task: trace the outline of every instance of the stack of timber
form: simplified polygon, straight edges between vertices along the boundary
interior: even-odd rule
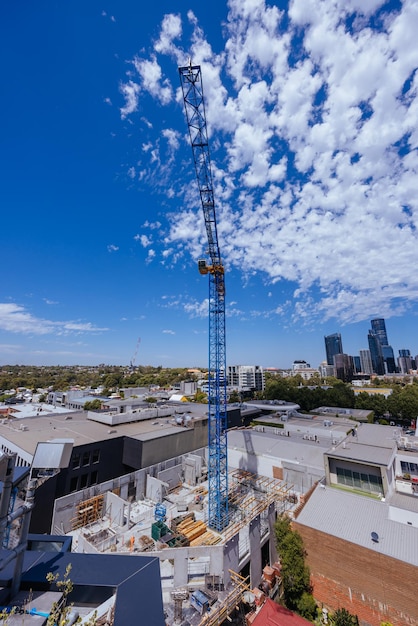
[[[213,545],[217,544],[222,539],[217,535],[208,529],[204,521],[196,521],[195,518],[194,513],[190,513],[180,520],[177,518],[173,521],[175,525],[175,531],[186,537],[190,541],[190,546]]]

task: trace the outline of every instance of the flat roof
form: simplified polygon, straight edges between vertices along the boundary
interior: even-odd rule
[[[367,444],[361,444],[354,441],[344,441],[326,453],[330,457],[345,459],[359,462],[372,463],[386,467],[389,465],[393,455],[392,449],[371,446]]]
[[[323,441],[318,443],[312,440],[304,440],[302,436],[294,437],[292,436],[288,437],[279,435],[275,435],[270,432],[262,432],[252,429],[239,429],[228,431],[228,448],[236,448],[248,453],[251,449],[256,455],[281,459],[282,463],[292,463],[298,465],[305,465],[321,469],[325,474],[323,456],[325,451],[329,448],[329,442]],[[251,438],[251,443],[247,440]]]
[[[418,567],[418,528],[410,525],[389,519],[389,503],[334,488],[318,485],[296,519],[297,523],[314,529],[411,564]],[[377,532],[380,542],[374,543],[371,538],[371,532]]]
[[[113,426],[87,419],[87,414],[83,411],[67,412],[63,414],[55,414],[30,417],[22,421],[10,419],[0,422],[0,435],[30,455],[34,455],[38,441],[46,441],[52,438],[69,439],[73,440],[75,447],[89,444],[107,439],[114,439],[125,436],[133,438],[143,438],[147,439],[158,438],[169,434],[188,430],[189,426],[178,426],[175,422],[175,418],[167,424],[167,418],[157,418],[121,424]],[[193,423],[203,419],[203,417],[196,417],[190,424],[193,429]],[[163,422],[164,428],[159,425]]]
[[[331,457],[372,463],[387,467],[391,462],[394,452],[397,450],[396,439],[400,429],[391,427],[373,424],[360,424],[357,428],[353,429],[351,433],[342,441],[336,444],[327,454]]]

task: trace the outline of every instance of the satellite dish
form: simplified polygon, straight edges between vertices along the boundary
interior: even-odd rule
[[[377,543],[379,542],[379,538],[378,533],[373,531],[372,533],[371,531],[371,538],[372,542]]]

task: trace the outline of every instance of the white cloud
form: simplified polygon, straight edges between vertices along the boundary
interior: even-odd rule
[[[155,258],[156,254],[155,250],[149,248],[147,256],[146,261],[147,264],[151,262]]]
[[[224,49],[215,55],[193,12],[187,14],[192,33],[189,44],[184,46],[180,17],[167,15],[149,59],[135,60],[143,88],[164,105],[172,100],[172,88],[163,77],[163,56],[177,59],[189,48],[194,63],[201,63],[213,169],[221,250],[225,265],[239,268],[244,277],[260,273],[266,285],[286,281],[295,284],[294,300],[276,308],[276,314],[286,314],[303,323],[335,317],[345,322],[367,319],[372,313],[384,316],[398,315],[418,300],[418,280],[415,263],[418,238],[418,198],[415,190],[418,168],[418,48],[415,42],[418,29],[418,4],[413,0],[405,0],[396,12],[381,0],[292,0],[287,15],[265,0],[229,0],[224,30],[226,39]],[[171,180],[164,187],[174,198],[181,192],[184,197],[183,208],[168,215],[171,229],[164,239],[163,259],[175,262],[188,255],[198,259],[206,247],[206,235],[194,186],[175,187]],[[151,167],[166,164],[160,144],[144,142],[143,152]],[[173,150],[177,150],[180,136],[187,136],[183,117],[179,114],[180,135],[174,128],[161,131]],[[190,315],[207,315],[207,304],[191,303],[184,305]]]
[[[170,53],[173,49],[173,40],[179,38],[182,32],[182,27],[180,15],[170,14],[164,15],[164,17],[162,22],[160,36],[158,40],[154,45],[155,51],[159,53]]]
[[[129,80],[128,83],[122,83],[120,86],[120,90],[125,99],[125,104],[121,109],[120,107],[121,118],[124,119],[133,112],[137,111],[138,107],[138,101],[140,89],[139,85],[131,80]]]
[[[154,222],[145,221],[144,226],[144,227],[149,228],[152,230],[158,229],[161,228],[161,222],[158,221]]]
[[[143,234],[143,235],[138,234],[134,236],[134,238],[135,240],[140,242],[143,247],[147,247],[151,245],[152,244],[152,240],[147,235]]]
[[[173,335],[177,334],[172,330],[166,329],[161,332],[164,334],[168,334]]]
[[[115,252],[119,250],[119,247],[113,244],[111,244],[107,246],[107,248],[108,252],[113,253],[111,252]]]
[[[203,318],[208,317],[209,304],[209,300],[207,298],[200,302],[196,301],[189,302],[184,305],[184,311],[192,318]]]
[[[169,147],[174,151],[178,149],[179,145],[179,141],[180,133],[177,131],[173,129],[163,129],[162,132],[163,137],[167,140]]]
[[[142,87],[163,104],[168,104],[171,100],[173,96],[171,86],[168,79],[162,79],[162,70],[155,57],[153,57],[149,60],[135,57],[133,61],[134,66],[141,78]]]
[[[106,328],[100,328],[89,322],[71,321],[53,321],[37,317],[26,310],[23,306],[13,303],[0,303],[0,329],[5,331],[22,334],[39,335],[46,335],[48,334],[61,335],[85,333],[95,333],[109,330]]]

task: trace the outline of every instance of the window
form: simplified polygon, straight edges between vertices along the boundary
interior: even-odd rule
[[[405,473],[414,474],[418,475],[418,464],[410,462],[401,461],[401,465],[402,473],[405,474]]]
[[[70,493],[78,490],[78,477],[72,477],[70,483]]]
[[[94,485],[98,483],[98,471],[96,470],[92,472],[91,471],[90,480],[90,485]]]
[[[74,452],[72,456],[72,469],[75,469],[80,467],[80,464],[81,456],[79,452]]]
[[[383,489],[382,481],[381,477],[373,474],[361,473],[344,468],[337,467],[336,470],[338,484],[345,485],[352,488],[373,493],[382,493]]]
[[[87,487],[88,481],[88,474],[82,474],[80,477],[80,489]]]
[[[83,467],[90,465],[90,451],[86,452],[84,452],[82,458],[82,463]]]
[[[94,449],[92,453],[92,464],[97,463],[100,461],[100,449]]]

